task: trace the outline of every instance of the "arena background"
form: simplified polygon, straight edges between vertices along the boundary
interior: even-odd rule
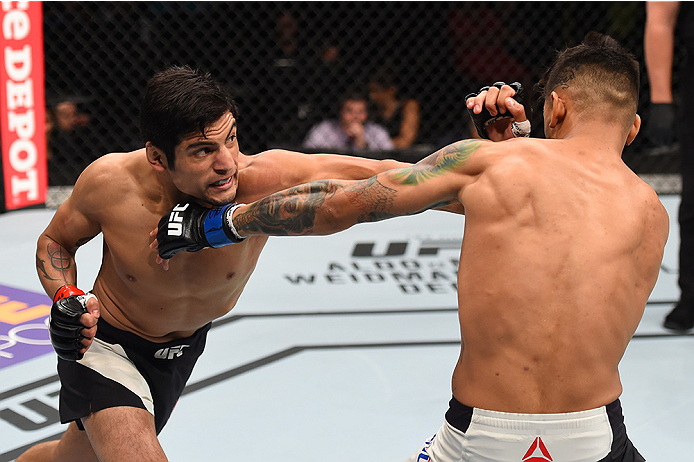
[[[43,3],[47,102],[52,110],[61,100],[76,103],[78,114],[68,114],[76,127],[72,136],[50,132],[51,193],[48,208],[0,214],[0,261],[10,262],[0,267],[0,462],[10,461],[38,442],[59,438],[66,426],[59,423],[56,360],[45,329],[51,304],[35,273],[36,238],[53,218],[53,207],[68,196],[72,182],[87,163],[105,153],[142,147],[136,120],[143,87],[153,73],[171,64],[187,64],[209,71],[228,86],[240,105],[239,133],[242,149],[251,155],[273,146],[296,147],[314,122],[336,114],[339,95],[347,88],[365,86],[370,76],[386,64],[396,69],[401,93],[417,97],[422,107],[423,124],[417,146],[409,151],[365,154],[415,160],[446,143],[469,135],[463,100],[467,93],[498,79],[523,81],[529,91],[557,50],[579,43],[589,29],[609,33],[634,52],[643,64],[644,2],[403,3],[240,3],[47,2]],[[336,235],[270,239],[237,307],[213,325],[208,344],[160,440],[172,462],[196,460],[301,461],[403,460],[439,427],[450,396],[450,373],[460,351],[455,275],[465,217],[433,211],[356,227]],[[670,216],[670,233],[658,281],[619,369],[625,386],[622,398],[630,437],[650,462],[689,461],[694,451],[692,435],[694,357],[691,353],[694,333],[672,334],[661,323],[678,299],[678,167],[673,148],[656,149],[643,133],[625,152],[626,163],[655,186]],[[78,287],[92,288],[103,254],[103,236],[98,236],[79,250]],[[296,44],[296,53],[287,57],[280,51],[279,31]],[[640,113],[648,123],[648,82],[644,72]],[[333,51],[333,61],[321,59],[325,50]],[[536,137],[543,135],[535,112]]]
[[[416,144],[407,151],[361,153],[366,156],[391,157],[414,161],[450,142],[469,136],[469,124],[463,101],[466,94],[496,80],[521,81],[530,92],[527,105],[534,108],[534,136],[542,136],[536,95],[531,89],[558,50],[579,43],[588,31],[595,30],[612,35],[636,55],[642,64],[641,115],[648,124],[648,82],[643,64],[644,2],[338,2],[44,2],[46,99],[49,110],[65,99],[77,104],[78,116],[74,133],[68,134],[54,128],[49,134],[49,207],[63,200],[71,189],[56,187],[72,185],[80,171],[91,161],[108,152],[132,150],[143,146],[138,127],[139,106],[144,85],[151,74],[172,64],[185,64],[208,71],[227,86],[239,105],[239,137],[242,150],[251,155],[272,147],[298,148],[312,124],[337,115],[340,97],[347,89],[366,89],[370,77],[385,66],[393,69],[400,95],[415,97],[421,105],[421,128]],[[671,149],[657,149],[643,133],[623,154],[626,162],[662,193],[679,193],[677,158]]]

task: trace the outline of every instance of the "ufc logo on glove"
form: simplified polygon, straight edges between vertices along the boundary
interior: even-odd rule
[[[183,212],[189,207],[189,202],[184,204],[178,204],[173,207],[169,217],[168,230],[168,236],[182,236],[182,227],[183,217],[177,212]]]

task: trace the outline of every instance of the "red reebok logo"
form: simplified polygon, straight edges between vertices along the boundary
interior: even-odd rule
[[[553,460],[541,438],[537,437],[531,445],[527,452],[523,457],[522,462],[548,462]]]

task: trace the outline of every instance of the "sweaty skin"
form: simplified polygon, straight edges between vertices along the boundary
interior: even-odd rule
[[[454,398],[468,406],[515,413],[553,413],[578,411],[607,405],[622,393],[618,364],[642,316],[649,295],[656,281],[668,232],[668,216],[654,191],[637,177],[621,160],[621,146],[610,146],[591,134],[548,140],[522,138],[496,143],[485,141],[463,141],[442,149],[414,166],[382,173],[365,181],[320,181],[294,188],[239,208],[232,220],[240,235],[329,234],[359,223],[414,213],[453,199],[464,205],[466,216],[458,277],[459,318],[462,344],[452,381]]]
[[[176,149],[175,170],[166,170],[166,159],[151,146],[133,152],[109,154],[97,160],[82,173],[71,196],[59,209],[38,242],[36,260],[39,276],[47,294],[54,294],[63,284],[76,284],[75,251],[99,233],[104,237],[103,260],[93,290],[100,303],[100,315],[110,324],[154,342],[163,342],[189,336],[202,326],[230,311],[235,305],[254,269],[267,237],[252,237],[237,245],[178,255],[167,272],[156,262],[156,253],[151,251],[149,233],[175,203],[199,199],[211,205],[220,205],[232,202],[250,202],[293,185],[321,178],[367,178],[381,171],[406,165],[395,161],[378,161],[344,156],[308,155],[274,149],[251,157],[241,154],[236,139],[236,120],[228,113],[206,129],[206,137],[199,133],[187,137]],[[88,339],[82,342],[87,346],[92,342]]]

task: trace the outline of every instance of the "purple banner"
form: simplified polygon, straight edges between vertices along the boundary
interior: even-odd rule
[[[0,285],[0,369],[42,355],[53,352],[49,337],[47,326],[47,319],[50,311],[51,301],[47,295]]]

